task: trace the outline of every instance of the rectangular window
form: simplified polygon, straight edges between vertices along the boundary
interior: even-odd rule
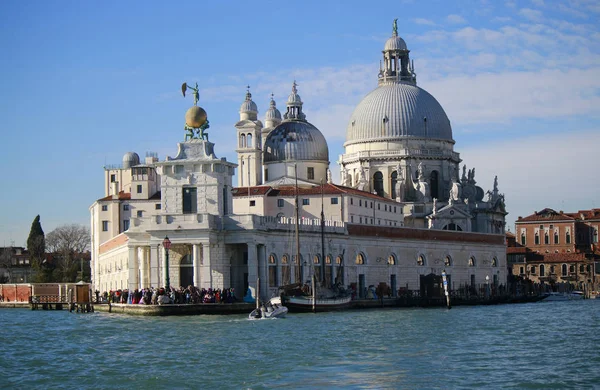
[[[569,232],[567,232],[566,237],[566,244],[571,244],[571,237]]]
[[[522,234],[521,237],[521,245],[525,246],[526,244],[526,238],[525,234]]]
[[[373,208],[373,202],[370,202],[370,208]]]
[[[183,192],[183,214],[195,214],[197,211],[197,187],[184,187]]]
[[[354,217],[352,214],[351,218],[351,222],[354,223]]]
[[[102,211],[107,211],[108,210],[108,206],[106,205],[102,205]]]
[[[277,270],[276,266],[270,266],[268,267],[269,271],[269,287],[277,287]]]
[[[137,217],[143,217],[143,212],[142,210],[138,210],[137,213]]]
[[[123,210],[125,211],[129,211],[130,209],[129,204],[124,204],[123,206]]]
[[[338,204],[338,199],[336,196],[335,198],[331,198],[331,204]]]
[[[384,211],[388,212],[387,211],[387,205],[384,205]]]
[[[268,169],[265,169],[265,177],[264,179],[266,183],[269,179],[268,173]]]
[[[111,174],[110,177],[110,181],[111,183],[116,181],[116,176],[115,174]]]
[[[547,246],[549,243],[549,235],[547,234],[545,234],[544,238],[544,242]]]
[[[350,198],[350,204],[353,205],[353,198]]]
[[[284,199],[277,199],[277,206],[280,207],[284,207]]]
[[[397,211],[396,206],[394,206],[394,213],[398,212]]]
[[[102,231],[108,231],[108,227],[109,221],[102,221]]]
[[[175,168],[175,172],[176,174],[180,174],[184,173],[184,166],[182,165],[176,165]]]
[[[303,198],[302,201],[302,205],[309,205],[310,203],[310,199],[308,198]]]
[[[123,220],[123,231],[125,231],[129,230],[130,224],[130,220]]]
[[[255,205],[255,200],[251,200],[249,203],[250,207],[254,207]]]
[[[542,230],[544,229],[544,225],[539,225],[539,229]]]
[[[142,193],[142,185],[137,185],[137,192],[138,194]]]
[[[360,217],[359,220],[360,220],[360,224],[364,223],[363,222],[362,217]]]
[[[362,207],[362,199],[359,199],[359,207]]]
[[[155,210],[160,210],[161,208],[161,204],[159,203],[157,204],[155,204]]]
[[[378,204],[378,210],[380,210],[380,204]]]
[[[307,176],[308,180],[314,180],[314,168],[312,167],[308,167],[307,170]]]

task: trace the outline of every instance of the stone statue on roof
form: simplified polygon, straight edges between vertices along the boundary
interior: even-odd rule
[[[398,18],[394,19],[393,24],[393,35],[397,35],[398,33],[397,26],[397,22]]]

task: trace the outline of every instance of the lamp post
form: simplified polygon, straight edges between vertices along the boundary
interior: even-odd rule
[[[163,241],[163,246],[165,250],[165,289],[168,291],[166,292],[170,291],[170,287],[169,268],[169,250],[171,246],[171,242],[168,237],[169,236],[165,236],[165,238]]]
[[[489,283],[489,279],[490,281],[489,275],[486,275],[486,298],[490,299],[488,298],[490,298]]]

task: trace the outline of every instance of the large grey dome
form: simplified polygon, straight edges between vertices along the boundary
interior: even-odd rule
[[[315,126],[305,121],[292,120],[282,122],[269,133],[264,143],[264,162],[301,161],[329,161],[327,142],[321,132]]]
[[[347,129],[346,145],[363,142],[399,139],[406,137],[416,137],[452,140],[452,131],[449,119],[441,106],[433,96],[418,86],[405,83],[391,83],[380,86],[368,94],[358,105],[351,116]]]

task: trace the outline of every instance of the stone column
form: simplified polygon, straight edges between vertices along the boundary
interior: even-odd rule
[[[164,287],[166,286],[166,270],[167,266],[166,259],[166,250],[165,248],[161,246],[162,250],[162,254],[161,252],[162,258],[162,270],[161,285],[159,286]]]
[[[147,274],[146,271],[146,264],[145,247],[139,247],[138,246],[137,251],[139,262],[139,289],[144,288],[145,284],[145,279]]]
[[[252,241],[252,242],[247,243],[248,255],[248,265],[247,263],[248,271],[248,283],[249,287],[253,290],[253,295],[256,296],[256,283],[258,276],[259,278],[258,269],[257,248],[256,244]]]
[[[139,247],[135,246],[132,247],[128,247],[128,290],[133,291],[138,288],[139,284],[139,279],[138,250]]]
[[[268,278],[267,267],[266,248],[264,244],[254,245],[257,249],[257,271],[260,278],[260,295],[263,297],[267,297],[271,294],[268,293]]]
[[[212,287],[211,257],[211,252],[210,243],[206,242],[207,243],[202,243],[200,250],[201,255],[200,262],[201,263],[200,270],[200,281],[201,285],[198,287],[207,289]]]
[[[200,286],[200,252],[199,254],[200,245],[198,244],[193,244],[192,248],[193,270],[193,282],[195,287]]]
[[[158,246],[152,246],[152,245],[148,247],[149,267],[149,278],[148,282],[150,287],[160,287],[159,261],[160,253],[159,255],[160,249]]]

